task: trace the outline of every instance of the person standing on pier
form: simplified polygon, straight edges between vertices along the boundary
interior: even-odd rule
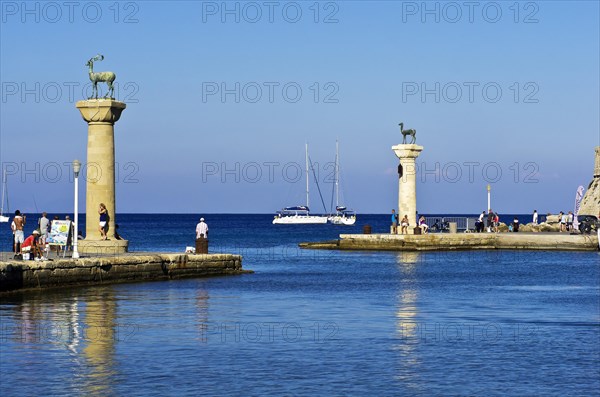
[[[495,215],[491,209],[488,210],[487,225],[487,231],[488,233],[492,232],[492,228],[494,220]]]
[[[197,224],[196,229],[196,239],[204,238],[208,238],[208,227],[206,223],[204,222],[205,220],[204,218],[200,218],[200,222]]]
[[[558,217],[559,227],[559,232],[565,232],[566,230],[566,222],[567,220],[565,215],[561,210]]]
[[[534,210],[533,215],[533,223],[534,225],[538,225],[538,215],[537,210]]]
[[[570,211],[568,212],[567,221],[566,231],[571,232],[573,231],[573,225],[574,215],[572,211]]]
[[[484,228],[484,221],[486,214],[484,210],[480,215],[476,224],[476,232],[480,233],[483,232]]]
[[[393,234],[397,234],[398,219],[398,215],[396,214],[395,209],[392,209],[391,222],[391,233]]]
[[[21,215],[20,210],[15,210],[15,216],[13,220],[14,226],[14,234],[15,250],[14,248],[15,255],[15,259],[22,259],[22,251],[21,246],[24,241],[24,232],[23,230],[26,223],[26,219],[25,215]]]
[[[15,226],[14,219],[11,223],[12,239],[12,250],[15,254],[16,253],[15,248],[15,232],[16,228]]]
[[[40,239],[42,244],[45,244],[48,234],[48,230],[50,223],[49,219],[47,217],[47,213],[43,211],[42,216],[38,221],[38,225],[40,230]]]
[[[498,213],[494,213],[493,226],[494,233],[498,233],[499,231],[500,220],[499,215]]]
[[[108,222],[108,212],[106,207],[104,203],[100,203],[98,212],[99,214],[99,230],[101,235],[101,239],[103,240],[107,240],[106,229]]]

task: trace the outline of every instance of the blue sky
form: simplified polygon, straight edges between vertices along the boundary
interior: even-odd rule
[[[77,158],[85,162],[87,129],[75,106],[89,82],[85,62],[99,52],[106,57],[94,69],[115,71],[119,83],[117,97],[128,105],[115,129],[116,157],[118,163],[117,212],[267,212],[304,202],[304,178],[295,173],[304,167],[304,142],[309,141],[311,158],[318,163],[320,185],[328,204],[331,198],[330,163],[334,160],[336,139],[340,140],[343,203],[363,213],[386,213],[397,205],[397,161],[390,147],[401,142],[398,123],[417,130],[417,142],[425,148],[418,160],[418,210],[423,213],[478,213],[486,208],[486,183],[492,184],[492,207],[503,213],[554,212],[571,210],[578,185],[587,186],[592,176],[595,146],[600,145],[599,104],[599,2],[473,2],[470,10],[463,2],[393,2],[389,1],[299,2],[74,2],[70,9],[61,2],[1,2],[0,38],[0,162],[9,171],[10,210],[64,212],[72,208],[72,185],[66,164]],[[320,211],[315,185],[310,196],[313,210]]]

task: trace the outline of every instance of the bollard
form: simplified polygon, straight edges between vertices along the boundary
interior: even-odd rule
[[[455,222],[449,222],[449,233],[457,233],[457,223]]]
[[[420,235],[422,231],[421,227],[417,226],[415,226],[414,229],[414,234],[416,235]]]
[[[363,234],[371,234],[371,226],[369,225],[364,225],[363,228]]]
[[[201,237],[195,240],[195,253],[198,254],[208,254],[208,244],[209,240],[203,237]]]

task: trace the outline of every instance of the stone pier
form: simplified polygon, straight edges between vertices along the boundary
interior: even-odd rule
[[[423,235],[361,234],[341,234],[339,240],[319,242],[308,242],[299,244],[300,248],[311,249],[391,251],[446,251],[469,250],[520,250],[569,251],[595,251],[599,250],[597,234],[585,235],[572,235],[565,233],[520,233],[431,233]]]
[[[128,282],[163,280],[198,277],[244,274],[252,271],[242,270],[242,257],[238,255],[224,254],[205,254],[199,255],[181,254],[137,253],[108,257],[100,257],[73,259],[67,258],[41,262],[8,260],[0,262],[0,294],[11,291],[36,288],[63,287],[78,285],[93,285]]]
[[[76,102],[76,106],[79,110],[83,118],[88,124],[88,136],[86,170],[86,238],[78,243],[79,253],[90,253],[95,254],[106,245],[105,253],[122,253],[127,252],[128,244],[127,240],[116,240],[114,236],[116,219],[115,176],[115,160],[114,125],[120,118],[122,111],[126,108],[126,104],[112,99],[93,99]],[[99,219],[98,208],[100,203],[105,203],[109,217],[107,236],[110,240],[109,242],[102,242],[98,228]]]
[[[399,144],[391,148],[399,159],[402,174],[399,178],[398,211],[399,220],[408,214],[409,226],[408,230],[409,234],[413,234],[413,230],[417,223],[416,214],[417,210],[416,197],[416,159],[424,147],[414,144]]]

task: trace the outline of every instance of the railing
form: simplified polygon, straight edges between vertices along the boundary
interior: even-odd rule
[[[453,222],[457,224],[457,229],[460,231],[474,231],[477,218],[461,217],[426,217],[426,223],[430,231],[435,232],[437,231],[441,232],[448,231],[448,224]]]

